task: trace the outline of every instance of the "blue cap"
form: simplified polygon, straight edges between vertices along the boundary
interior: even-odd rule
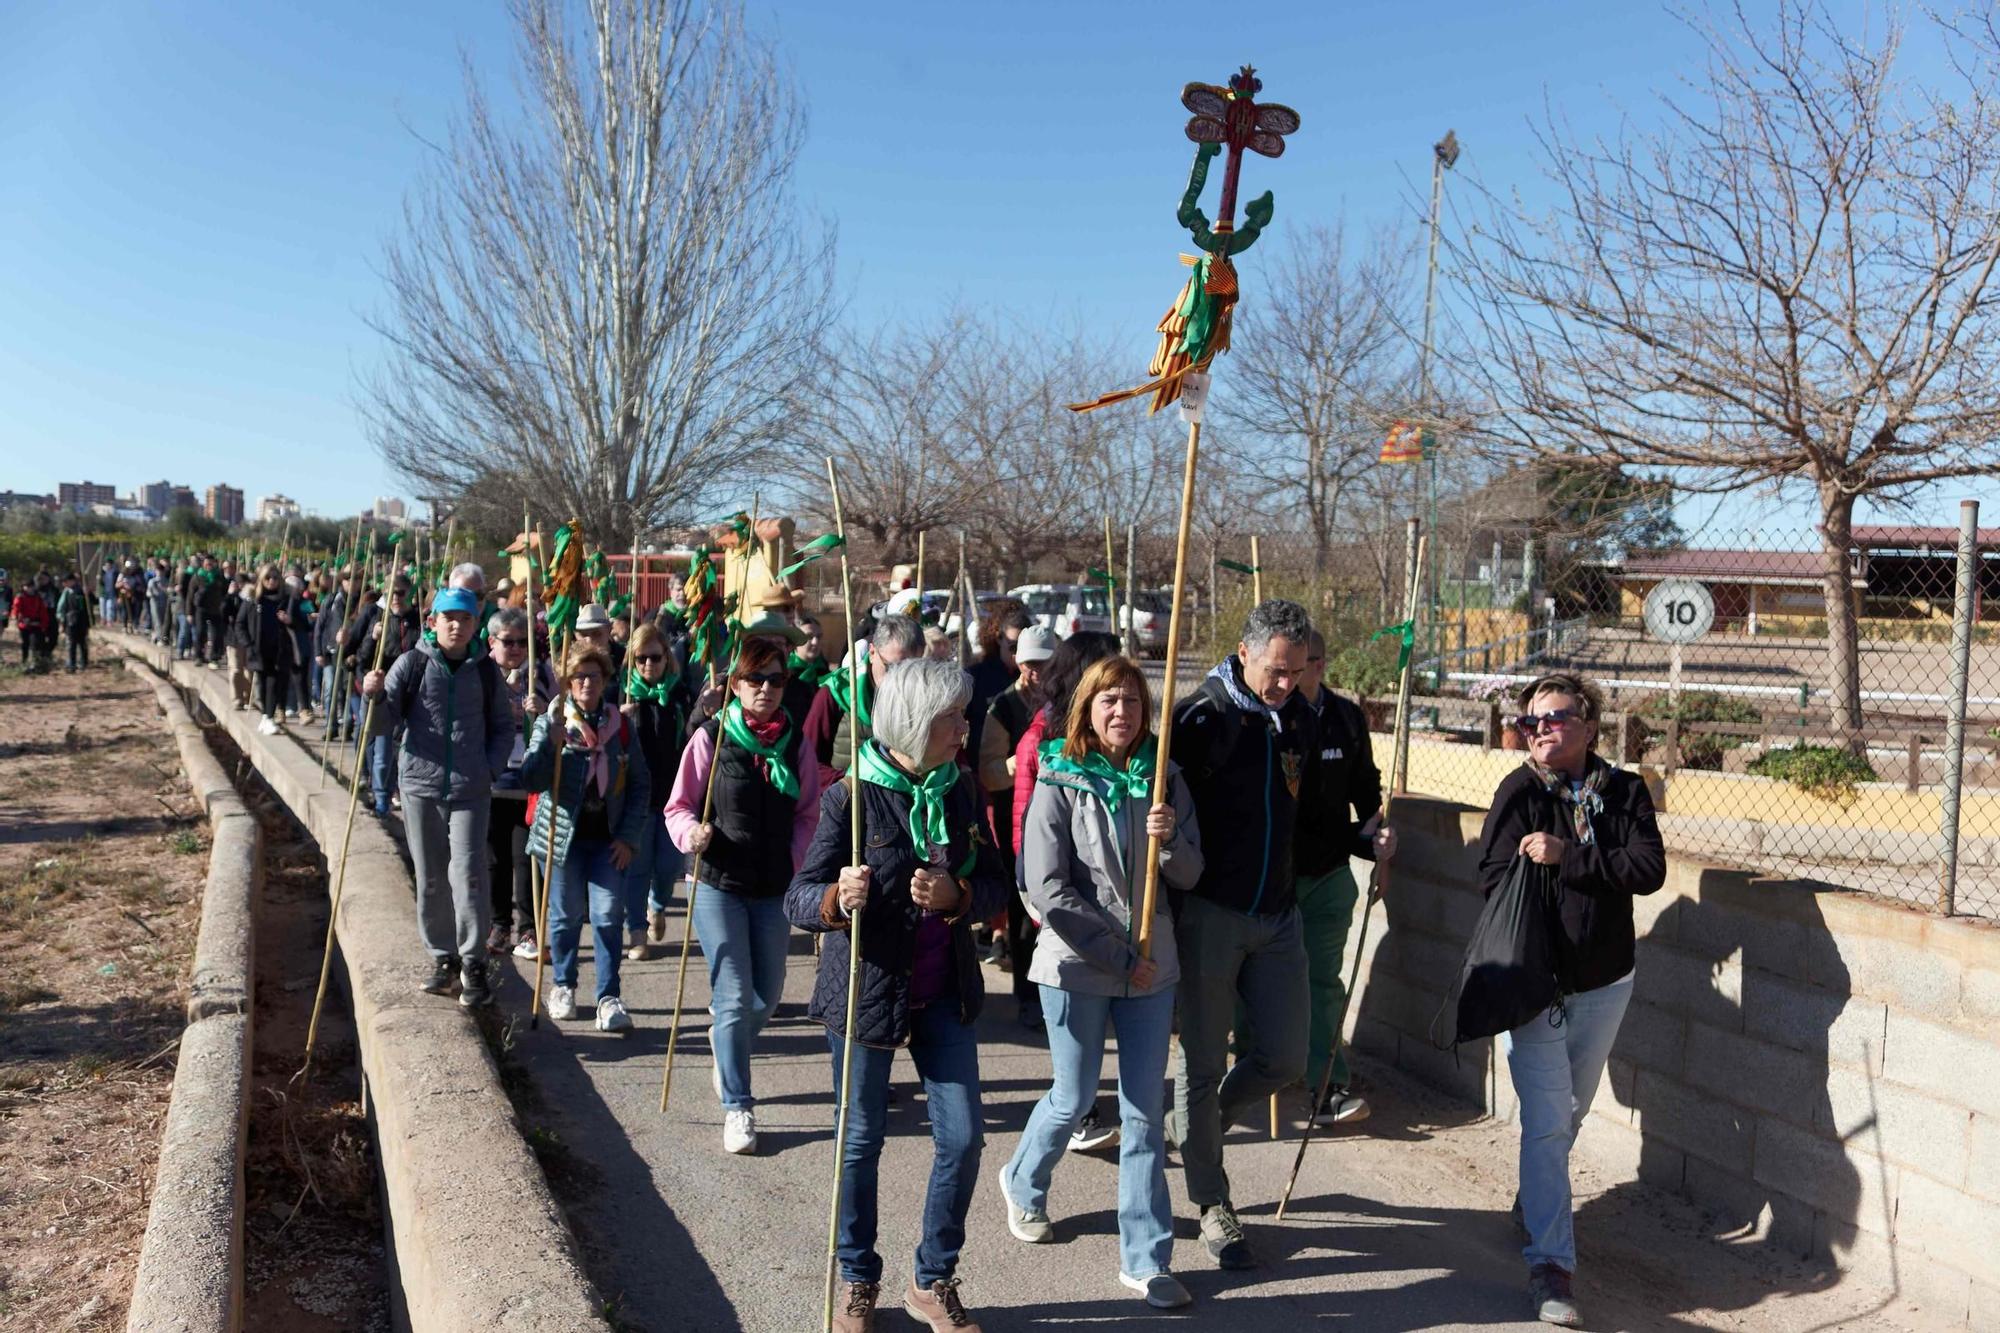
[[[459,612],[476,616],[478,609],[478,599],[470,590],[459,588],[447,588],[437,594],[432,604],[431,610],[432,614]]]

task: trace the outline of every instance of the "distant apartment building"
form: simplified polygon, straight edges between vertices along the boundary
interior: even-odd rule
[[[117,500],[115,485],[102,485],[88,481],[74,483],[59,483],[58,500],[59,507],[84,510],[95,504],[114,504]]]
[[[138,490],[137,501],[139,506],[152,512],[157,516],[163,517],[176,507],[196,507],[197,500],[190,488],[165,481],[142,485]]]
[[[0,492],[0,510],[22,507],[45,509],[52,509],[58,506],[57,496],[46,494],[23,493],[9,490]]]
[[[207,487],[204,510],[207,517],[227,527],[242,525],[245,516],[243,490],[225,485]]]
[[[300,504],[288,497],[280,494],[260,497],[257,507],[257,515],[259,523],[266,523],[299,517],[301,513]]]
[[[408,516],[405,502],[399,498],[391,497],[375,497],[371,512],[374,523],[401,528],[407,526]]]

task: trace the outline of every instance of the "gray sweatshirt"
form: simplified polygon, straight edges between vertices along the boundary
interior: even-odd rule
[[[1203,862],[1195,811],[1177,766],[1169,764],[1169,796],[1177,817],[1174,835],[1162,848],[1160,885],[1152,928],[1152,956],[1158,971],[1151,989],[1134,992],[1128,976],[1138,957],[1134,899],[1144,896],[1147,799],[1127,796],[1114,816],[1086,776],[1042,768],[1025,817],[1021,840],[1026,895],[1031,913],[1042,925],[1028,977],[1033,982],[1082,993],[1125,997],[1154,994],[1175,986],[1179,973],[1167,887],[1187,891],[1199,880]]]

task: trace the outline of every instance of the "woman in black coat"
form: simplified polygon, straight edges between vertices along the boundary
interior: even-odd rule
[[[254,599],[246,605],[241,622],[247,642],[249,668],[257,674],[260,706],[263,716],[257,728],[265,734],[276,734],[285,705],[294,652],[293,626],[301,617],[298,598],[287,586],[277,564],[267,562],[260,571]]]
[[[966,739],[970,679],[954,663],[916,657],[886,669],[872,708],[872,738],[859,747],[853,778],[826,791],[813,839],[785,898],[792,925],[825,936],[809,1013],[827,1026],[838,1098],[845,1046],[851,932],[860,934],[859,986],[837,1247],[843,1290],[833,1326],[842,1333],[862,1333],[871,1323],[883,1268],[876,1242],[876,1174],[886,1130],[887,1093],[894,1052],[906,1046],[925,1087],[935,1151],[906,1309],[935,1328],[976,1330],[959,1299],[956,1272],[984,1140],[974,1026],[984,989],[969,927],[999,911],[1008,888],[982,819],[976,784],[954,759]],[[862,803],[863,865],[851,864],[850,796]],[[861,908],[858,930],[850,932],[850,913]]]
[[[1574,1326],[1581,1319],[1570,1290],[1576,1263],[1569,1171],[1569,1151],[1597,1088],[1632,992],[1634,960],[1633,896],[1653,893],[1665,882],[1665,855],[1648,789],[1638,775],[1613,768],[1594,752],[1603,705],[1597,685],[1574,674],[1550,674],[1527,684],[1518,695],[1522,711],[1513,721],[1528,743],[1525,764],[1501,782],[1484,825],[1480,870],[1482,889],[1489,895],[1504,882],[1518,857],[1556,870],[1562,1000],[1501,1037],[1519,1103],[1521,1134],[1517,1218],[1527,1237],[1530,1297],[1541,1321]]]

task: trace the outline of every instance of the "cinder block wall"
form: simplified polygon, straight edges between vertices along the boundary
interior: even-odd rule
[[[1747,874],[1674,857],[1662,891],[1634,901],[1638,945],[1634,999],[1578,1148],[1619,1177],[1677,1192],[1712,1212],[1717,1235],[1744,1236],[1888,1284],[1942,1316],[1976,1329],[2000,1329],[2000,930],[1968,920],[1935,918],[1879,900],[1802,881],[1755,880]],[[1354,1046],[1510,1120],[1516,1111],[1510,1082],[1492,1041],[1439,1052],[1429,1036],[1483,903],[1474,882],[1482,811],[1420,798],[1399,798],[1394,815],[1403,846],[1368,940],[1360,995],[1348,1021]]]

